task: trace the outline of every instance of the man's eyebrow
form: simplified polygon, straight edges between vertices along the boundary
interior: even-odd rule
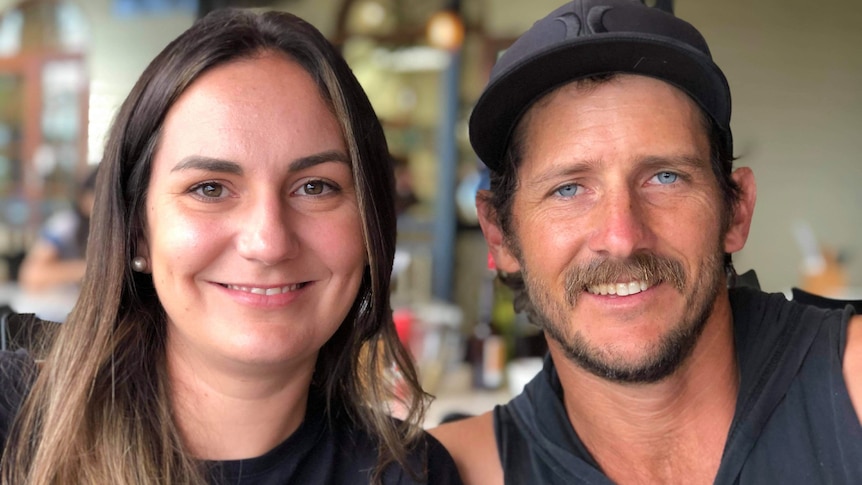
[[[597,161],[584,159],[585,160],[579,160],[553,168],[537,177],[532,183],[544,184],[550,181],[557,181],[558,179],[571,177],[594,169],[600,164]]]
[[[686,167],[690,169],[699,170],[708,170],[712,167],[710,160],[704,160],[700,157],[689,155],[676,155],[672,156],[650,156],[642,158],[639,162],[641,165],[649,167],[662,168]]]
[[[211,157],[197,155],[193,155],[182,159],[171,171],[174,172],[186,170],[199,170],[211,172],[216,172],[240,175],[244,173],[241,165],[235,162]],[[298,158],[289,163],[289,172],[297,172],[319,164],[332,161],[341,163],[350,164],[349,158],[345,153],[335,150],[331,150]]]

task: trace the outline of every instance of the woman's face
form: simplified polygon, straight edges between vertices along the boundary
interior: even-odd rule
[[[347,149],[338,124],[308,73],[285,56],[271,55],[233,62],[210,70],[192,84],[169,111],[155,155],[146,200],[146,240],[141,242],[139,255],[147,257],[157,293],[167,315],[167,346],[169,358],[180,358],[203,364],[246,369],[302,365],[313,367],[317,352],[341,324],[357,295],[366,263],[360,216]]]

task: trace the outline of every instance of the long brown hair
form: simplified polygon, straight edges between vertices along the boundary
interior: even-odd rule
[[[315,27],[290,14],[281,12],[256,13],[230,9],[209,14],[168,45],[146,69],[123,104],[113,124],[100,168],[87,255],[88,266],[78,303],[62,327],[13,428],[2,464],[2,484],[93,483],[132,484],[157,483],[203,483],[207,476],[200,463],[187,454],[172,416],[165,362],[166,317],[149,275],[133,272],[130,263],[143,234],[146,192],[153,158],[165,116],[178,97],[206,70],[235,60],[252,58],[267,52],[280,52],[299,64],[313,77],[340,124],[352,163],[368,261],[361,288],[345,321],[319,352],[311,392],[324,397],[330,418],[340,412],[379,439],[380,453],[375,478],[393,459],[407,468],[407,455],[418,434],[426,402],[410,358],[399,342],[392,322],[389,298],[390,277],[395,248],[394,178],[384,134],[370,103],[345,61]],[[396,367],[409,391],[402,400],[408,416],[402,423],[389,418],[388,411],[395,397],[389,371]]]

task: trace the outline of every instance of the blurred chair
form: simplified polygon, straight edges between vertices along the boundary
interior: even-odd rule
[[[0,350],[8,350],[13,351],[21,349],[27,350],[34,358],[39,359],[43,357],[45,351],[48,347],[53,336],[59,326],[59,323],[41,319],[32,314],[19,314],[6,304],[0,307]]]
[[[850,300],[830,298],[808,292],[796,287],[791,288],[792,300],[801,303],[829,309],[842,309],[850,304],[858,313],[862,314],[862,300]]]

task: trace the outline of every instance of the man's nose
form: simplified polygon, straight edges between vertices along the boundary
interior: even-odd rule
[[[288,204],[282,197],[273,195],[259,198],[251,204],[238,220],[239,232],[237,242],[237,247],[240,255],[249,260],[255,260],[267,265],[273,265],[297,256],[299,249],[299,240],[292,221]]]
[[[643,203],[631,189],[619,189],[608,193],[598,201],[592,222],[594,229],[590,242],[591,251],[613,258],[625,259],[649,246],[652,234],[649,224],[649,214]]]

